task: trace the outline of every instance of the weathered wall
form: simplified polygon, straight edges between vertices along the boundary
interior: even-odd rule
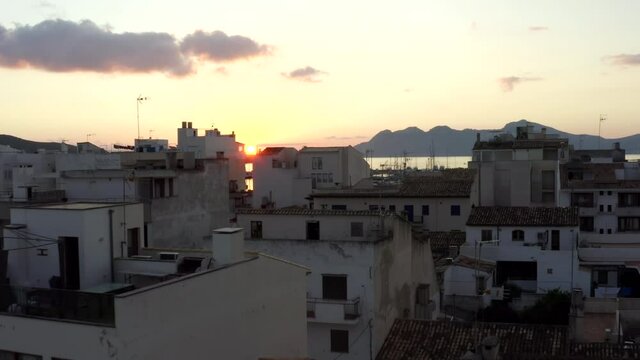
[[[148,226],[149,238],[149,246],[160,247],[210,248],[209,240],[212,230],[229,225],[229,221],[232,217],[229,207],[229,192],[227,164],[225,160],[204,160],[204,170],[185,170],[177,172],[177,176],[174,181],[175,196],[171,197],[152,199],[150,209],[151,222]]]

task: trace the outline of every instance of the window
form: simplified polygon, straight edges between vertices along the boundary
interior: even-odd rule
[[[612,234],[612,229],[608,228],[607,230],[607,234]]]
[[[363,223],[361,222],[351,222],[351,236],[354,237],[363,237],[363,232],[364,234],[363,227]]]
[[[428,216],[429,214],[429,205],[422,205],[422,215],[424,216]]]
[[[413,205],[404,205],[404,210],[406,214],[408,221],[413,222],[414,220],[414,216],[413,218],[414,213],[414,209]]]
[[[552,230],[551,235],[551,250],[560,250],[560,234],[559,230]]]
[[[335,204],[337,205],[332,205],[331,208],[333,210],[347,210],[347,206],[345,205],[341,205]]]
[[[553,268],[547,268],[547,274],[553,274]]]
[[[618,193],[618,206],[621,207],[640,207],[640,193]]]
[[[331,352],[344,353],[349,353],[349,330],[340,330],[330,329]]]
[[[612,191],[607,191],[607,195],[611,196],[612,195]]]
[[[618,232],[633,231],[640,231],[640,217],[619,217],[618,220]]]
[[[552,170],[543,170],[541,174],[542,180],[542,189],[543,191],[547,190],[551,191],[555,191],[555,172]]]
[[[595,231],[594,230],[594,218],[592,217],[580,217],[580,231],[591,232]]]
[[[322,283],[323,299],[342,300],[347,300],[347,275],[322,275]]]
[[[607,212],[612,212],[612,205],[607,205]]]
[[[252,221],[250,222],[251,232],[251,238],[256,239],[262,239],[262,221]]]
[[[599,195],[604,195],[604,191],[599,191]]]
[[[593,196],[594,198],[593,193],[572,193],[571,196],[571,206],[584,207],[593,207],[594,205]]]
[[[604,229],[599,229],[599,234],[604,234]]]
[[[127,255],[130,257],[139,255],[139,250],[140,246],[139,241],[139,228],[135,227],[137,228],[132,228],[127,230]]]
[[[322,158],[320,157],[312,157],[312,169],[317,170],[321,170],[322,168]]]
[[[309,240],[319,240],[319,232],[320,230],[318,221],[310,221],[306,223],[306,239]]]
[[[460,205],[451,205],[451,216],[460,216]]]
[[[599,212],[604,212],[604,205],[600,204],[602,205],[599,205]]]
[[[379,205],[377,205],[371,204],[373,205],[369,205],[369,210],[372,211],[378,211],[379,209]]]
[[[165,183],[164,179],[155,179],[153,180],[154,186],[154,198],[161,198],[165,197]]]
[[[512,233],[512,241],[524,241],[524,231],[522,230],[513,230]]]
[[[487,229],[483,229],[481,232],[481,241],[488,241],[493,240],[492,231],[493,230]]]
[[[486,280],[485,276],[481,275],[478,275],[476,278],[476,294],[480,295],[485,293],[486,288]]]
[[[394,205],[389,205],[389,211],[391,212],[395,212],[396,210],[396,206]]]
[[[168,178],[168,192],[169,192],[168,196],[170,197],[174,195],[174,179],[170,178],[169,180]]]

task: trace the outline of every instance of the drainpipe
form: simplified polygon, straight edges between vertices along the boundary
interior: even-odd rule
[[[109,239],[110,261],[110,270],[111,282],[114,282],[115,279],[114,274],[114,270],[113,253],[114,249],[113,248],[113,216],[114,210],[110,209],[108,212],[109,216]]]

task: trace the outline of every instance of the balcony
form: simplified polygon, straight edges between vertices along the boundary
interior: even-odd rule
[[[73,321],[113,327],[115,323],[113,295],[92,293],[68,290],[22,287],[5,285],[0,285],[0,314],[33,317],[49,320],[60,321]]]
[[[359,297],[352,299],[339,300],[315,298],[307,298],[307,316],[308,322],[339,324],[355,324],[359,322],[361,316],[360,311],[360,298]]]

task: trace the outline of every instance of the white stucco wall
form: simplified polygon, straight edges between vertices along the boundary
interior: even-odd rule
[[[56,240],[60,237],[78,237],[80,277],[80,288],[86,288],[110,281],[109,210],[113,210],[113,257],[126,256],[126,230],[138,228],[140,243],[142,243],[144,227],[143,222],[142,204],[130,204],[123,206],[111,206],[82,210],[36,208],[11,208],[11,224],[23,224],[27,227],[16,232],[9,229],[4,230],[5,242],[4,249],[17,249],[37,245],[43,246],[9,251],[7,273],[12,285],[40,287],[48,288],[51,276],[60,276],[58,246],[49,242],[32,240],[39,236],[48,239]],[[38,256],[38,249],[46,249],[47,256]],[[30,241],[19,239],[26,231]]]
[[[74,323],[0,315],[0,349],[44,356],[45,360],[52,356],[71,359],[227,359],[254,360],[258,358],[303,358],[307,356],[305,304],[305,269],[266,257],[259,258],[218,270],[197,274],[115,297],[116,328],[90,326]]]

